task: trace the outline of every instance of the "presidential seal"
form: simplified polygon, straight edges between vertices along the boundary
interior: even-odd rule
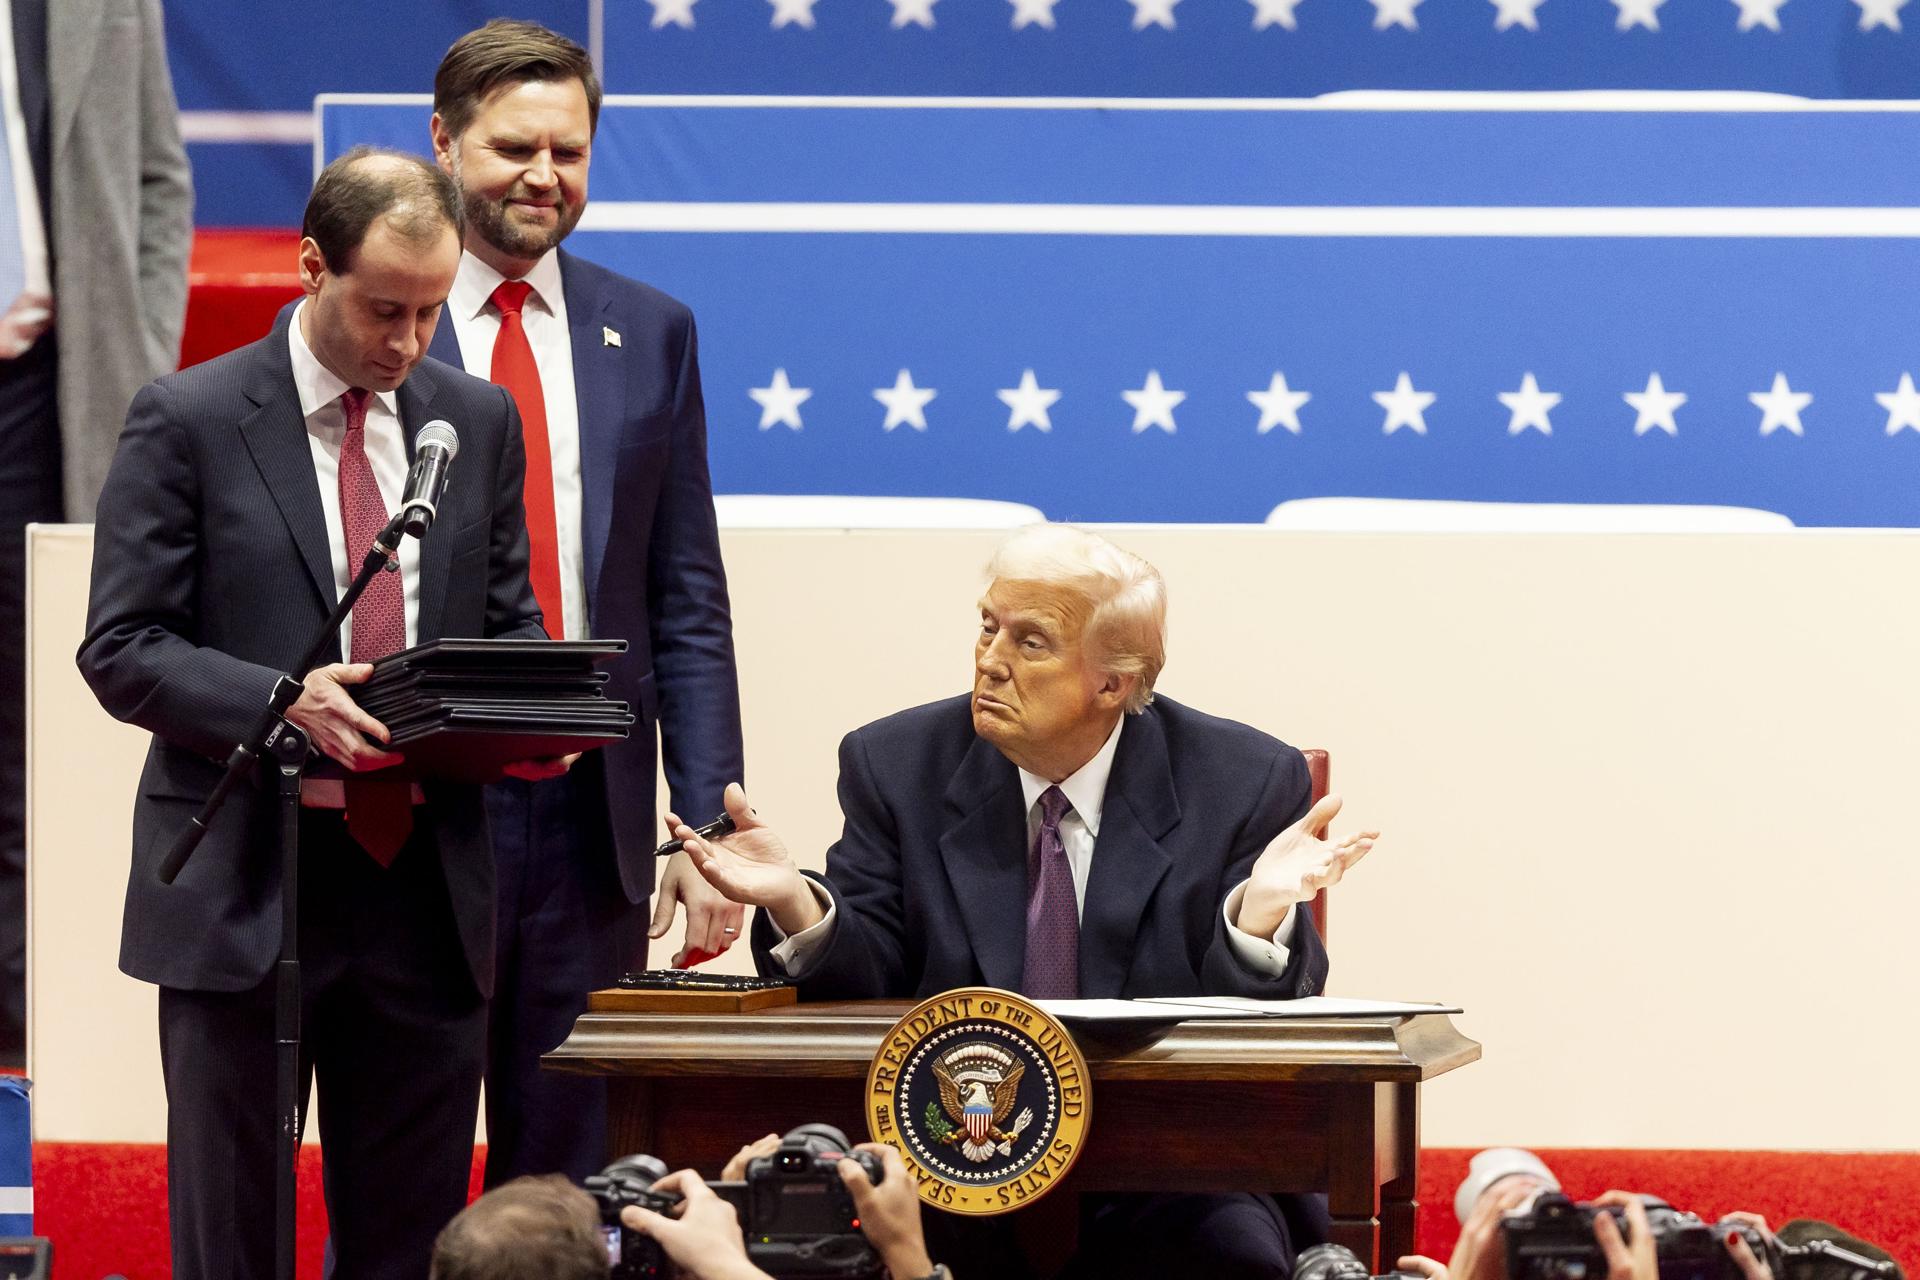
[[[1013,1210],[1044,1194],[1067,1173],[1084,1143],[1090,1114],[1090,1076],[1084,1058],[1065,1028],[1024,997],[992,988],[965,988],[941,994],[915,1007],[890,1030],[871,1066],[867,1082],[868,1126],[873,1139],[899,1149],[925,1203],[962,1214],[989,1215]]]

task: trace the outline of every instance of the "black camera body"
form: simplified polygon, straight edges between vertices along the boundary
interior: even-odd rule
[[[1309,1247],[1299,1253],[1294,1266],[1293,1280],[1420,1280],[1417,1276],[1404,1272],[1394,1271],[1382,1276],[1374,1276],[1370,1267],[1349,1248],[1335,1243],[1324,1243]]]
[[[602,1232],[609,1252],[612,1280],[655,1280],[668,1274],[665,1256],[657,1242],[620,1224],[620,1211],[630,1204],[664,1214],[680,1201],[677,1195],[653,1192],[652,1185],[669,1174],[662,1161],[647,1155],[630,1155],[614,1162],[600,1174],[588,1177],[582,1185],[598,1204]]]
[[[1608,1263],[1593,1234],[1594,1223],[1599,1214],[1612,1215],[1623,1239],[1629,1234],[1623,1208],[1573,1201],[1559,1192],[1542,1192],[1526,1212],[1506,1216],[1502,1222],[1510,1280],[1600,1280],[1608,1274]],[[1727,1238],[1739,1235],[1775,1277],[1785,1277],[1782,1250],[1764,1233],[1739,1222],[1705,1223],[1697,1216],[1655,1201],[1645,1205],[1661,1280],[1741,1280],[1741,1272],[1727,1249]]]
[[[714,1192],[734,1206],[744,1234],[749,1260],[779,1280],[859,1280],[884,1274],[882,1262],[860,1230],[857,1209],[837,1170],[841,1160],[855,1160],[876,1186],[883,1180],[883,1166],[872,1153],[852,1151],[844,1133],[828,1124],[808,1124],[787,1133],[775,1153],[749,1161],[744,1182],[709,1182]],[[667,1214],[680,1197],[652,1191],[652,1186],[669,1171],[653,1156],[634,1155],[623,1158],[583,1183],[597,1203],[612,1265],[612,1280],[654,1280],[669,1274],[665,1257],[658,1243],[621,1225],[619,1212],[629,1204]]]
[[[710,1183],[714,1191],[735,1206],[746,1238],[749,1259],[778,1280],[879,1276],[883,1271],[881,1261],[859,1229],[857,1209],[837,1170],[842,1159],[858,1162],[875,1185],[881,1182],[884,1167],[872,1153],[852,1151],[844,1133],[827,1124],[808,1124],[787,1133],[775,1153],[750,1160],[744,1181]]]

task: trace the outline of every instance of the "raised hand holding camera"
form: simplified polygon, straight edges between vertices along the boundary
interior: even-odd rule
[[[766,1273],[750,1262],[734,1206],[718,1196],[693,1170],[680,1170],[653,1184],[652,1195],[677,1200],[677,1214],[671,1216],[645,1204],[630,1204],[620,1209],[620,1226],[655,1241],[688,1280],[770,1280]],[[616,1267],[615,1276],[646,1273],[624,1272]]]
[[[868,1176],[868,1164],[854,1159],[842,1160],[838,1172],[854,1201],[860,1229],[879,1254],[893,1280],[920,1280],[936,1270],[925,1246],[919,1194],[898,1150],[888,1144],[862,1143],[854,1151],[877,1158],[885,1175],[876,1181]]]

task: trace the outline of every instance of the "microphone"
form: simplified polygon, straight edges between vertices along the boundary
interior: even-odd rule
[[[417,539],[424,538],[436,517],[438,504],[444,492],[451,464],[459,449],[459,439],[454,429],[446,420],[436,419],[424,425],[416,435],[414,443],[414,460],[407,477],[403,501],[403,532]]]

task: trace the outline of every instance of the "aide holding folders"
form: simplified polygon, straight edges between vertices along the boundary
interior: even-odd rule
[[[264,1278],[274,1274],[275,982],[284,896],[272,789],[236,788],[177,881],[163,884],[157,865],[223,775],[222,759],[251,730],[284,672],[303,678],[303,693],[285,715],[349,776],[302,785],[299,842],[300,1047],[317,1085],[327,1204],[340,1275],[411,1280],[425,1274],[435,1233],[465,1202],[481,1079],[495,931],[493,865],[479,786],[385,777],[387,730],[348,696],[386,653],[445,636],[544,639],[527,574],[520,423],[502,390],[424,357],[460,258],[461,204],[452,182],[420,158],[357,148],[320,173],[305,213],[299,263],[305,295],[260,341],[148,385],[134,399],[99,501],[87,627],[78,666],[106,710],[154,734],[137,795],[120,965],[130,976],[159,985],[159,1031],[168,1102],[169,1216],[175,1276]],[[354,567],[403,496],[410,441],[435,417],[459,424],[460,451],[426,541],[403,541],[398,564],[356,600],[331,661],[309,672],[294,669],[352,580]]]

